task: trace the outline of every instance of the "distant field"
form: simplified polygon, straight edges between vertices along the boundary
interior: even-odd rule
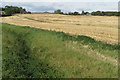
[[[3,23],[3,45],[3,78],[9,78],[7,77],[14,78],[12,77],[21,78],[57,78],[88,78],[117,78],[118,76],[118,61],[117,63],[118,55],[118,51],[120,48],[120,46],[119,46],[115,44],[107,44],[100,41],[97,41],[92,38],[84,36],[71,36],[62,32],[58,32],[39,29],[23,26],[17,26]],[[55,16],[55,18],[54,18],[51,13],[51,17],[49,14],[49,18],[48,20],[48,15],[46,15],[47,20],[43,20],[43,14],[42,17],[37,17],[42,20],[42,22],[38,21],[37,20],[36,14],[32,16],[26,15],[22,15],[22,17],[16,16],[5,18],[4,21],[5,22],[22,25],[29,25],[41,28],[54,28],[55,29],[61,26],[61,29],[63,29],[67,31],[68,27],[70,28],[69,30],[73,32],[76,30],[76,33],[80,31],[80,27],[84,25],[86,26],[86,24],[82,23],[80,24],[82,25],[77,25],[79,20],[76,19],[76,18],[71,21],[75,21],[74,23],[70,22],[71,18],[68,24],[63,21],[56,21],[62,19],[64,15]],[[112,24],[112,22],[109,23],[105,22],[107,26],[103,27],[106,31],[108,27],[108,31],[113,28],[113,32],[116,28],[109,24]],[[96,32],[96,36],[101,30],[101,26],[97,26],[96,30],[93,30]],[[84,21],[90,19],[90,18],[86,19],[84,15],[79,18],[83,17]],[[86,30],[92,30],[89,25]],[[69,17],[65,17],[64,20],[69,20]],[[116,33],[112,33],[106,32],[111,35],[115,34]],[[91,16],[91,20],[96,18]],[[109,37],[105,38],[105,36],[104,35],[105,40],[109,39]],[[35,20],[31,20],[31,18],[35,18]],[[100,23],[97,23],[93,25],[98,25]],[[95,31],[100,28],[100,31]],[[105,34],[105,32],[103,29],[103,34]],[[86,32],[84,33],[88,34],[90,32]],[[72,17],[78,17],[76,16],[69,16]],[[56,17],[60,17],[59,19],[57,18],[56,20]],[[112,18],[113,20],[113,17],[109,17],[107,18]],[[90,34],[91,36],[95,34]],[[49,19],[53,19],[54,20],[49,20]],[[27,17],[27,18],[23,18],[23,17]],[[92,25],[91,27],[94,29]],[[103,38],[102,36],[100,39]],[[30,19],[28,19],[29,16]],[[101,16],[100,19],[102,18]],[[51,22],[46,22],[49,21]],[[66,25],[61,25],[64,24]],[[111,36],[114,37],[116,36]],[[52,26],[53,23],[53,27]]]
[[[9,17],[6,17],[2,18],[3,20],[2,22],[13,24],[27,26],[29,26],[37,28],[45,29],[49,30],[53,30],[68,33],[75,35],[82,35],[89,36],[97,40],[98,40],[110,43],[118,43],[118,17],[112,16],[71,16],[67,15],[53,14],[20,14],[18,15],[13,16]]]

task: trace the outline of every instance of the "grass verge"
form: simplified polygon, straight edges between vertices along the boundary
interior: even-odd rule
[[[118,51],[120,48],[120,46],[115,44],[109,44],[98,41],[95,40],[89,37],[83,36],[72,36],[68,34],[66,34],[62,32],[56,32],[38,29],[28,27],[11,25],[11,24],[2,23],[3,27],[3,74],[3,78],[57,78],[85,78],[113,78],[118,77],[117,71],[118,71],[117,67],[112,61],[117,59]],[[106,56],[107,56],[108,60],[102,60],[102,57],[101,57],[95,54],[98,54]]]

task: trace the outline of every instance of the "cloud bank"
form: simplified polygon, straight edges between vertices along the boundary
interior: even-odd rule
[[[29,11],[34,12],[46,12],[44,11],[53,12],[55,10],[60,9],[64,12],[71,12],[76,11],[81,12],[82,10],[91,12],[92,11],[99,11],[97,10],[104,11],[118,11],[118,3],[116,2],[8,2],[10,3],[6,2],[3,2],[2,5],[3,7],[7,5],[18,6],[23,7]]]

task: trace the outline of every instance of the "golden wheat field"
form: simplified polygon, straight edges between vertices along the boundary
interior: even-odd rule
[[[117,43],[118,41],[118,17],[112,16],[76,16],[66,15],[54,14],[42,13],[40,14],[18,14],[13,16],[7,17],[0,17],[2,18],[2,22],[7,23],[18,25],[28,26],[38,28],[50,30],[62,32],[68,33],[72,35],[83,35],[91,37],[97,40],[102,41],[109,43]]]

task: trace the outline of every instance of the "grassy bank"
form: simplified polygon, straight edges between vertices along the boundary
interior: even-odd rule
[[[11,77],[22,78],[47,78],[45,77],[52,78],[58,77],[67,78],[77,78],[75,77],[84,78],[109,78],[118,77],[117,72],[117,67],[114,63],[114,60],[116,60],[119,47],[118,45],[112,45],[97,41],[89,37],[83,36],[70,36],[69,34],[65,34],[61,32],[56,32],[38,29],[27,27],[21,26],[17,26],[3,23],[3,78]],[[105,59],[100,55],[104,55],[106,59]]]

